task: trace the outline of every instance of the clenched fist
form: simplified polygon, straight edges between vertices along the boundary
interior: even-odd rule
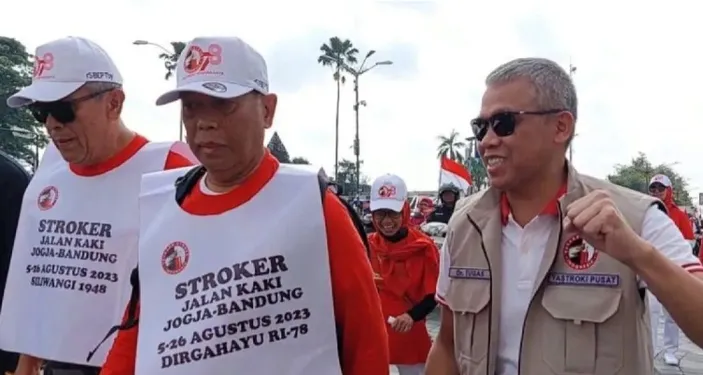
[[[624,264],[631,265],[633,260],[644,255],[649,248],[646,243],[628,224],[610,197],[608,192],[601,190],[596,190],[571,203],[566,209],[564,221],[564,227],[578,232],[583,239],[595,248],[606,253]]]

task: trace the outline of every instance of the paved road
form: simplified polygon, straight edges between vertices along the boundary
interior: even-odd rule
[[[681,360],[679,366],[669,366],[663,363],[660,355],[655,360],[656,375],[703,375],[703,350],[692,343],[681,333],[680,342],[680,347],[677,355]],[[438,328],[438,313],[431,314],[427,322],[429,330],[432,336],[436,335]],[[659,333],[660,337],[659,342],[662,342],[661,336],[663,335],[663,324],[659,324]],[[397,371],[391,366],[391,375],[398,375]]]
[[[703,375],[703,350],[691,342],[685,335],[681,334],[680,339],[679,350],[676,355],[681,359],[679,366],[669,366],[663,363],[661,355],[658,355],[655,359],[656,375]],[[658,331],[659,337],[658,341],[662,343],[663,329],[663,322],[660,322]]]

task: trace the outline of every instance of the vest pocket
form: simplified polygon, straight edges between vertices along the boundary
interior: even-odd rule
[[[456,280],[451,283],[446,298],[447,305],[453,312],[455,351],[457,361],[463,374],[480,374],[485,372],[485,363],[489,344],[488,340],[490,311],[488,307],[490,300],[490,286],[488,281],[472,280]]]
[[[541,320],[542,348],[543,358],[546,363],[555,373],[608,375],[616,373],[622,365],[624,340],[622,326],[613,317],[619,309],[622,293],[620,289],[597,287],[571,286],[550,286],[545,289],[542,299],[542,305],[549,316]]]

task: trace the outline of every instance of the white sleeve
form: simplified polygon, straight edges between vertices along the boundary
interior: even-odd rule
[[[447,247],[449,242],[447,237],[445,240],[440,251],[439,273],[437,285],[436,296],[436,301],[443,305],[446,305],[445,297],[448,290],[450,280],[449,276],[450,258]]]
[[[697,257],[693,255],[692,248],[690,242],[684,239],[680,231],[673,221],[668,216],[668,215],[655,206],[651,206],[646,213],[643,221],[641,237],[652,245],[666,256],[670,260],[690,272],[703,272],[703,267]],[[639,285],[644,286],[644,284],[641,280]]]

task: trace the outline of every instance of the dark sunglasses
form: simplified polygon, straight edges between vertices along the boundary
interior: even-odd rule
[[[652,193],[661,193],[665,191],[666,189],[666,187],[664,185],[660,184],[651,184],[653,185],[649,186],[649,192]]]
[[[68,124],[76,120],[75,107],[76,104],[90,100],[115,89],[108,89],[99,91],[80,97],[68,100],[62,100],[51,102],[37,102],[30,105],[29,110],[38,122],[45,124],[49,115],[50,115],[57,121],[62,124]]]
[[[565,111],[564,109],[549,109],[551,110],[535,111],[507,111],[498,113],[493,115],[487,119],[484,119],[479,117],[471,120],[471,127],[475,137],[479,141],[483,140],[490,127],[498,137],[505,137],[513,134],[519,120],[517,116],[524,115],[547,115],[559,113]]]
[[[377,210],[372,212],[372,214],[373,218],[379,221],[383,220],[387,217],[393,219],[398,219],[401,215],[401,213],[390,210],[384,209],[380,209],[382,210]]]

